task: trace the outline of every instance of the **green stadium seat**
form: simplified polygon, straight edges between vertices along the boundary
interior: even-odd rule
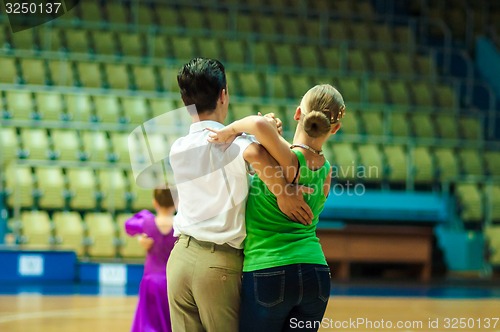
[[[253,33],[256,31],[254,27],[254,23],[252,18],[250,15],[242,14],[241,13],[236,16],[236,28],[237,32],[242,33]]]
[[[207,24],[205,20],[205,16],[202,10],[194,9],[187,9],[187,7],[179,10],[179,15],[183,27],[189,30],[202,30],[206,28]]]
[[[294,112],[295,114],[296,107],[284,107],[271,104],[266,104],[264,105],[256,105],[256,111],[261,113],[263,115],[270,113],[274,113],[276,117],[280,118],[283,124],[285,130],[295,131],[296,124],[293,118]],[[250,115],[255,115],[259,113],[255,113]]]
[[[339,82],[340,87],[340,91],[342,91],[342,94],[345,101],[349,103],[356,103],[361,101],[360,88],[361,85],[358,79],[354,78],[350,78],[344,77],[346,78],[342,78]]]
[[[409,136],[411,131],[410,130],[409,121],[407,115],[407,113],[399,112],[392,112],[390,115],[390,129],[393,136],[401,137],[405,137]]]
[[[395,42],[389,26],[385,24],[376,24],[372,26],[372,30],[374,37],[374,42],[381,46],[393,46]]]
[[[66,130],[54,129],[51,131],[51,135],[54,148],[54,152],[59,160],[66,161],[78,161],[81,157],[80,153],[81,153],[80,143],[78,133],[76,130]]]
[[[459,119],[459,125],[461,133],[461,137],[468,140],[479,140],[483,137],[482,133],[481,124],[479,118],[475,117],[467,117],[461,116]]]
[[[150,36],[148,36],[147,52],[146,52],[149,57],[164,58],[167,56],[167,40],[165,35],[155,35],[154,37]]]
[[[295,56],[295,47],[290,44],[273,44],[272,48],[276,62],[277,67],[291,68],[295,68],[296,64]]]
[[[180,95],[180,90],[177,79],[178,69],[176,68],[171,68],[163,66],[159,68],[160,80],[161,81],[163,90],[174,93],[177,95]]]
[[[453,90],[450,86],[444,85],[439,85],[434,88],[438,105],[440,107],[448,109],[452,109],[455,107],[456,103],[456,98],[455,94]]]
[[[415,136],[419,138],[428,138],[428,139],[437,137],[437,133],[432,120],[434,114],[422,112],[414,112],[411,116],[411,123]]]
[[[432,89],[428,83],[420,82],[413,82],[410,86],[412,93],[415,106],[427,107],[429,108],[435,105],[433,98]]]
[[[224,62],[232,64],[244,64],[247,62],[246,59],[247,50],[244,40],[226,40],[222,43],[221,47],[223,54],[222,58],[224,59]]]
[[[70,205],[71,209],[75,210],[91,210],[96,208],[96,196],[97,188],[96,177],[93,170],[89,167],[83,167],[81,168],[68,168],[66,172],[68,180],[68,188],[71,196]]]
[[[130,79],[128,74],[129,70],[126,65],[122,64],[114,64],[108,63],[104,65],[104,71],[108,86],[113,89],[125,89],[123,90],[129,89],[130,85]]]
[[[490,254],[489,260],[490,264],[495,265],[500,265],[500,225],[488,225],[485,229],[485,238],[489,248]]]
[[[384,83],[382,81],[373,79],[368,81],[367,87],[368,93],[368,100],[370,103],[381,104],[385,104],[386,102],[386,91],[384,87]]]
[[[92,49],[95,54],[102,55],[117,55],[117,45],[114,43],[117,39],[116,35],[114,32],[98,30],[94,30],[92,33],[92,37],[93,45]]]
[[[211,11],[207,13],[206,17],[210,31],[217,31],[224,32],[229,30],[230,29],[229,22],[229,17],[228,13],[220,11]]]
[[[0,81],[1,83],[5,83],[14,84],[19,83],[19,76],[17,70],[16,59],[12,58],[0,57],[0,66],[2,69],[0,72]]]
[[[50,81],[53,85],[60,86],[70,86],[74,84],[74,76],[72,63],[67,60],[48,60],[48,66],[50,74]]]
[[[102,87],[101,68],[100,64],[96,63],[86,62],[77,62],[76,65],[79,79],[79,83],[84,87],[89,88],[100,88]]]
[[[124,210],[127,202],[126,199],[126,194],[128,191],[128,181],[126,181],[123,171],[120,169],[103,169],[98,172],[98,179],[100,186],[100,191],[102,196],[101,207],[108,211]],[[127,142],[128,135],[125,135],[125,141]]]
[[[334,71],[335,72],[339,72],[342,68],[341,60],[341,56],[339,50],[335,48],[331,47],[329,48],[322,48],[320,49],[321,53],[321,63],[323,67],[323,68]]]
[[[357,154],[350,143],[333,143],[331,146],[333,154],[333,163],[331,159],[332,165],[332,181],[347,180],[354,180],[357,176],[357,168],[359,164],[359,159]]]
[[[362,17],[366,19],[373,19],[375,16],[374,10],[371,3],[368,1],[358,1],[353,3],[354,7],[354,12],[358,14]]]
[[[371,182],[381,182],[384,175],[384,168],[383,155],[378,146],[374,144],[364,144],[359,146],[358,150],[360,159],[360,166],[362,166],[361,170],[358,175],[360,176],[362,181]]]
[[[69,29],[65,30],[65,34],[66,46],[67,51],[73,53],[88,53],[90,49],[89,35],[87,30],[77,30]]]
[[[89,95],[83,94],[67,94],[66,97],[67,114],[70,119],[74,121],[80,121],[87,122],[92,120],[94,116],[94,110],[93,112],[94,107],[91,99]]]
[[[361,126],[360,122],[361,120],[359,116],[359,112],[352,110],[349,109],[341,121],[341,127],[339,133],[349,135],[356,135],[360,134],[361,130],[360,128]]]
[[[87,227],[90,244],[87,249],[87,253],[92,257],[106,257],[108,258],[115,257],[116,253],[116,226],[110,213],[86,213],[84,217],[84,221]]]
[[[392,67],[389,61],[389,55],[384,51],[373,51],[368,53],[370,62],[371,62],[371,70],[375,72],[376,73],[384,74],[388,74],[392,73],[394,69]]]
[[[17,158],[19,150],[19,143],[17,134],[15,128],[9,128],[7,127],[0,130],[0,167],[2,168],[9,164],[9,162]],[[0,176],[0,182],[2,179]]]
[[[234,87],[234,82],[240,82],[239,89],[235,88],[231,90],[236,92],[234,94],[247,97],[263,97],[264,95],[263,84],[263,79],[258,73],[250,72],[240,72],[237,76],[233,75],[229,75]]]
[[[131,12],[131,15],[132,23],[136,23],[140,25],[147,26],[153,26],[155,23],[154,13],[152,11],[149,5],[145,4],[137,3],[137,5],[133,5]]]
[[[365,112],[360,112],[361,119],[364,124],[365,134],[370,135],[375,135],[379,136],[384,135],[383,113],[376,111],[367,111]]]
[[[348,27],[346,23],[342,21],[333,20],[333,21],[328,22],[328,28],[327,26],[328,35],[329,39],[337,43],[339,42],[346,41],[350,40],[351,38],[348,31]]]
[[[462,168],[462,172],[466,175],[481,176],[485,175],[485,169],[482,156],[483,152],[477,149],[463,148],[458,151],[458,159]]]
[[[6,96],[7,108],[6,108],[9,113],[11,118],[18,120],[28,120],[33,118],[34,112],[34,107],[32,97],[32,93],[29,91],[22,91],[8,90],[5,92]]]
[[[435,124],[441,138],[448,139],[459,139],[459,125],[457,119],[455,115],[447,114],[433,114]]]
[[[302,22],[303,26],[303,30],[305,34],[305,36],[309,39],[317,40],[320,38],[321,34],[321,21],[309,18],[307,19],[306,19]]]
[[[293,18],[285,17],[286,18],[282,18],[278,19],[278,24],[280,27],[280,31],[282,35],[289,37],[301,38],[302,37],[304,32],[300,25],[300,23],[297,18]],[[272,3],[275,4],[275,2]]]
[[[156,5],[155,11],[157,15],[159,26],[172,29],[173,28],[177,28],[180,26],[180,22],[178,21],[179,15],[178,11],[171,6],[164,6]]]
[[[129,123],[134,124],[141,124],[148,120],[152,118],[152,116],[149,111],[147,103],[145,99],[141,97],[122,97],[121,102],[123,109],[125,118],[127,119]]]
[[[136,183],[132,172],[127,172],[130,185],[130,190],[132,197],[131,207],[133,211],[138,211],[144,209],[151,209],[152,203],[152,193],[151,189],[146,189],[139,187]]]
[[[456,179],[459,175],[459,168],[455,154],[453,150],[449,148],[437,148],[434,152],[438,174],[439,181],[442,182],[448,181]]]
[[[436,72],[435,65],[432,59],[428,56],[423,56],[421,55],[416,57],[416,62],[420,75],[430,78],[434,77],[436,76]]]
[[[458,200],[460,216],[464,222],[480,222],[484,219],[483,199],[482,195],[476,183],[459,183],[456,187],[456,195]]]
[[[94,97],[94,102],[96,111],[96,115],[100,122],[107,123],[117,123],[122,122],[123,116],[122,112],[121,107],[118,100],[115,96],[109,95],[99,95]]]
[[[257,28],[257,32],[261,34],[262,35],[276,35],[278,32],[277,18],[275,15],[271,16],[267,16],[261,15],[257,17],[255,23]]]
[[[111,143],[113,154],[115,159],[121,162],[128,163],[130,160],[128,145],[128,141],[129,133],[110,132]]]
[[[144,46],[143,42],[145,41],[145,36],[140,33],[126,33],[122,32],[118,34],[118,38],[120,54],[123,56],[130,57],[130,56],[135,57],[140,57],[144,56]]]
[[[407,167],[407,158],[404,146],[398,145],[384,145],[384,151],[387,162],[388,170],[388,179],[390,183],[397,183],[401,184],[406,182],[408,170]]]
[[[172,36],[170,37],[171,49],[171,53],[173,57],[177,60],[182,62],[186,62],[190,60],[197,55],[195,47],[193,38],[189,37]]]
[[[85,131],[82,136],[83,146],[84,151],[90,161],[103,162],[107,162],[109,155],[110,151],[109,142],[105,132],[101,131]]]
[[[22,239],[23,246],[28,247],[32,247],[39,248],[48,247],[52,244],[53,240],[52,231],[52,227],[50,219],[46,211],[25,211],[21,213],[21,221]]]
[[[487,169],[489,174],[495,176],[499,176],[500,178],[500,167],[497,166],[500,165],[500,152],[498,151],[486,151],[484,154],[484,160],[486,168]]]
[[[110,3],[106,3],[106,13],[107,21],[113,24],[126,24],[128,23],[128,19],[129,13],[127,7],[124,3],[118,3],[108,2]],[[137,6],[140,7],[144,7],[142,6]]]
[[[371,29],[371,24],[363,22],[357,22],[354,24],[350,24],[349,29],[350,27],[350,32],[352,37],[358,44],[362,44],[363,46],[371,44],[373,41],[372,37],[370,33]]]
[[[413,173],[415,183],[420,184],[430,184],[434,182],[436,172],[435,167],[432,156],[428,148],[424,146],[417,146],[410,151],[412,151],[411,156],[414,168]]]
[[[28,158],[33,159],[46,160],[50,155],[50,147],[47,132],[45,129],[32,129],[24,128],[21,132],[21,141],[24,147],[24,151],[27,155]]]
[[[53,215],[53,220],[56,242],[59,249],[74,250],[78,257],[83,257],[85,248],[84,244],[85,236],[85,232],[80,214],[76,212],[64,211],[66,212],[55,212]]]
[[[39,193],[40,195],[38,202],[39,207],[43,209],[62,209],[65,205],[65,179],[61,168],[57,167],[40,166],[35,169],[35,175],[37,180]]]
[[[134,85],[137,90],[141,90],[150,91],[157,90],[157,80],[155,71],[155,67],[142,65],[136,65],[132,67],[132,71],[134,78]]]
[[[405,48],[409,46],[415,45],[415,42],[414,37],[412,32],[408,27],[402,26],[396,26],[391,28],[395,38],[395,42],[398,43]]]
[[[304,45],[295,51],[298,57],[301,68],[317,68],[321,65],[320,56],[320,52],[317,46],[308,45]],[[334,69],[332,70],[338,69],[338,63],[336,67],[330,69]]]
[[[101,23],[103,20],[103,9],[98,2],[86,1],[80,4],[79,12],[80,16],[83,21],[92,22],[96,22]]]
[[[5,180],[6,186],[5,188],[8,193],[7,204],[12,207],[32,208],[34,204],[33,193],[34,195],[34,184],[35,182],[32,175],[31,167],[24,165],[14,165],[12,164],[7,167]]]
[[[33,50],[34,46],[36,45],[35,43],[36,39],[34,35],[36,30],[37,29],[25,29],[27,30],[19,31],[17,32],[12,34],[12,47],[18,50]]]
[[[219,40],[211,38],[197,38],[195,41],[197,49],[197,55],[202,57],[216,59],[221,59],[222,55],[221,48],[221,43]]]
[[[279,74],[271,74],[267,76],[267,83],[266,87],[267,87],[268,96],[272,98],[279,98],[281,99],[289,97],[289,93],[290,89],[288,85],[288,80],[287,76]],[[241,82],[245,82],[244,80]]]
[[[410,97],[408,91],[407,85],[404,82],[400,81],[391,81],[389,82],[388,83],[388,89],[391,100],[393,104],[402,105],[410,105],[411,103]]]
[[[256,65],[264,66],[269,67],[269,66],[274,64],[274,63],[271,59],[271,53],[270,46],[268,43],[264,42],[257,42],[250,45],[249,44],[249,49],[251,56],[252,62]]]
[[[490,221],[492,222],[496,222],[496,223],[500,221],[500,185],[496,184],[493,184],[485,187],[485,192],[488,198],[488,202],[491,209],[490,212]]]
[[[118,234],[121,243],[119,252],[122,257],[127,258],[144,258],[146,251],[140,244],[137,237],[133,237],[128,235],[125,231],[125,224],[126,220],[132,217],[132,214],[121,214],[117,216]]]
[[[289,78],[291,98],[296,100],[298,104],[303,96],[309,89],[311,89],[314,85],[310,76],[298,74],[293,74],[288,77]]]
[[[258,111],[255,105],[251,104],[243,104],[239,103],[237,104],[233,104],[232,103],[230,113],[231,111],[233,121],[238,120],[251,115],[257,115]]]
[[[23,82],[26,84],[32,84],[45,85],[48,81],[45,67],[46,65],[44,60],[30,59],[21,59],[20,61],[22,72]]]
[[[401,75],[412,77],[415,75],[415,66],[413,62],[413,57],[406,53],[394,53],[393,52],[392,57],[395,67],[392,71],[396,74]]]
[[[355,10],[354,5],[351,1],[345,0],[337,0],[334,4],[336,11],[342,15],[347,16],[349,16],[355,14]]]
[[[38,115],[45,121],[57,121],[61,120],[64,110],[63,96],[59,93],[51,92],[35,92],[35,103],[37,106]]]

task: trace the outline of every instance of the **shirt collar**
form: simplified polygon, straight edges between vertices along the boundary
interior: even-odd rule
[[[209,120],[204,120],[206,121],[202,121],[196,122],[191,124],[190,127],[189,133],[191,134],[192,133],[201,131],[207,128],[211,128],[218,129],[222,128],[225,126],[223,124],[215,121]]]

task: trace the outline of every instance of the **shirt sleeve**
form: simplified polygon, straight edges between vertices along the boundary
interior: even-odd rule
[[[235,139],[232,143],[229,150],[238,155],[235,158],[234,162],[230,163],[227,168],[229,171],[240,174],[246,174],[250,169],[251,171],[251,167],[244,159],[243,154],[246,149],[253,143],[258,143],[253,135],[242,134]]]
[[[153,218],[154,220],[155,216],[150,211],[146,210],[143,210],[136,214],[132,217],[126,220],[125,225],[125,230],[127,234],[132,236],[140,234],[145,233],[145,224],[146,220]]]

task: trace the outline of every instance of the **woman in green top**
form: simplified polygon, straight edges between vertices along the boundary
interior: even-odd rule
[[[210,141],[217,143],[227,143],[243,132],[255,135],[257,139],[279,163],[289,183],[303,185],[314,189],[313,193],[304,195],[314,214],[312,223],[307,225],[291,222],[289,218],[279,210],[276,198],[257,175],[253,177],[247,202],[246,219],[247,236],[244,243],[244,260],[242,288],[242,302],[240,310],[240,331],[254,331],[265,332],[296,330],[318,331],[330,296],[330,273],[319,240],[316,235],[316,226],[330,189],[331,173],[330,165],[322,153],[322,146],[331,135],[336,133],[340,127],[340,120],[346,111],[342,95],[331,85],[324,84],[313,87],[305,94],[295,112],[294,119],[298,122],[292,146],[279,135],[275,121],[272,117],[250,116],[237,121],[220,130],[212,130]]]

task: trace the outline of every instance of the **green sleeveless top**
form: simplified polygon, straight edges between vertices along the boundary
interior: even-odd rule
[[[256,175],[252,178],[246,209],[246,228],[247,234],[244,244],[244,262],[243,271],[245,272],[292,264],[305,263],[327,265],[318,237],[316,235],[316,226],[319,219],[319,215],[323,210],[326,199],[323,186],[330,169],[330,165],[328,161],[319,169],[314,171],[309,169],[304,156],[300,151],[292,150],[297,156],[300,165],[299,184],[314,188],[314,194],[304,194],[305,200],[311,208],[314,215],[311,225],[305,226],[299,223],[292,221],[279,209],[276,198],[269,190],[263,181]]]

